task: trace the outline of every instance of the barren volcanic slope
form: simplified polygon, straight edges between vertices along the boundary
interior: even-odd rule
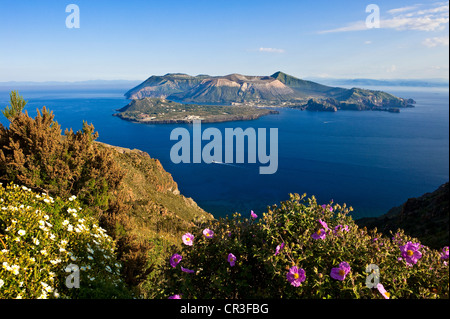
[[[385,92],[368,90],[356,88],[349,89],[327,86],[314,82],[299,79],[281,72],[277,72],[270,76],[246,76],[238,74],[232,74],[224,76],[212,76],[204,75],[192,76],[184,74],[167,74],[163,76],[152,76],[141,84],[127,92],[125,96],[130,99],[141,99],[145,97],[163,98],[186,103],[202,103],[233,104],[286,106],[319,111],[336,111],[340,109],[349,109],[362,110],[371,109],[384,110],[412,106],[413,100],[400,98]]]

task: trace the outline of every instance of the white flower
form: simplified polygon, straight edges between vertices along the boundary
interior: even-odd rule
[[[54,291],[53,290],[53,288],[46,283],[45,282],[41,282],[41,284],[43,287],[43,291],[45,291],[45,293],[50,292]]]
[[[44,202],[49,203],[50,203],[50,200],[46,198],[45,197]]]
[[[49,217],[46,213],[46,215],[44,215],[44,219],[47,220],[49,219]]]
[[[50,262],[54,265],[55,265],[61,262],[61,259],[56,259],[54,260],[50,260]]]
[[[20,266],[16,265],[12,265],[11,267],[11,271],[12,271],[14,275],[18,275],[19,273]]]
[[[63,226],[67,226],[70,222],[68,220],[64,220],[62,224]]]
[[[72,201],[76,199],[76,197],[77,196],[73,195],[69,198],[69,201]]]
[[[43,290],[42,293],[37,299],[47,299],[47,295],[46,291]]]
[[[0,289],[4,284],[4,282],[1,278],[0,281]]]
[[[33,238],[33,242],[35,245],[39,245],[40,243],[40,242],[37,238]]]
[[[88,259],[91,260],[93,260],[93,257],[89,255],[88,254]]]
[[[40,251],[41,254],[45,256],[47,255],[47,251],[44,249]]]
[[[69,232],[73,231],[73,226],[69,224],[67,228],[67,229]]]
[[[24,236],[26,233],[26,231],[22,229],[18,231],[18,233],[20,236]]]

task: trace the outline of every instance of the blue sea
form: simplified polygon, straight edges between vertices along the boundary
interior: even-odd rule
[[[34,117],[37,109],[45,106],[54,112],[56,119],[63,129],[68,128],[81,129],[83,120],[93,124],[99,133],[99,141],[119,146],[146,151],[153,157],[159,159],[166,170],[171,173],[182,194],[192,198],[204,209],[217,217],[239,212],[246,216],[253,209],[257,214],[266,211],[267,207],[288,199],[290,193],[313,195],[322,203],[335,202],[354,207],[354,218],[380,215],[410,199],[432,191],[449,180],[449,89],[391,87],[382,89],[397,96],[414,99],[417,103],[414,108],[402,109],[400,113],[369,111],[310,112],[291,109],[280,109],[278,115],[269,115],[253,121],[239,121],[214,124],[202,124],[202,128],[215,127],[222,131],[226,128],[278,128],[278,171],[271,175],[259,175],[260,163],[227,165],[218,163],[174,164],[170,158],[170,150],[176,142],[169,139],[171,131],[180,126],[192,131],[192,125],[150,125],[131,123],[112,116],[115,111],[129,103],[122,95],[130,88],[98,89],[39,88],[25,87],[18,92],[28,101],[26,110]],[[4,108],[9,102],[9,90],[0,87],[0,108]],[[1,124],[8,125],[8,121],[1,115]]]

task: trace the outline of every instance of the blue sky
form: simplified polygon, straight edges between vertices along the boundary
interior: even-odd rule
[[[449,1],[416,0],[367,1],[355,0],[344,1],[228,0],[129,1],[79,0],[63,0],[18,1],[2,0],[0,4],[0,81],[75,81],[101,79],[143,80],[150,76],[174,72],[217,75],[236,73],[251,75],[269,75],[279,70],[301,78],[319,77],[392,79],[397,78],[448,78],[449,66]],[[80,12],[80,28],[66,28],[66,6],[72,3],[78,5]],[[376,4],[380,11],[380,28],[368,28],[365,22],[368,15],[365,8],[370,4]]]

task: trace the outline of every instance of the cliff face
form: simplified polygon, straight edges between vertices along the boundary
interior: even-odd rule
[[[364,218],[355,221],[361,226],[365,226],[370,229],[375,227],[382,232],[388,234],[390,230],[394,232],[399,228],[403,229],[406,234],[420,239],[423,244],[435,249],[439,249],[449,244],[449,183],[447,182],[431,193],[427,193],[417,198],[410,198],[401,206],[392,208],[389,212],[377,218]]]
[[[171,174],[165,171],[159,160],[151,158],[148,154],[142,151],[130,149],[99,143],[105,147],[113,149],[113,159],[124,171],[125,175],[116,193],[123,204],[117,219],[124,232],[137,243],[147,243],[155,240],[162,241],[169,245],[178,243],[181,233],[186,230],[193,220],[207,219],[213,219],[213,216],[198,206],[192,198],[188,198],[180,194],[177,183],[173,179]]]

